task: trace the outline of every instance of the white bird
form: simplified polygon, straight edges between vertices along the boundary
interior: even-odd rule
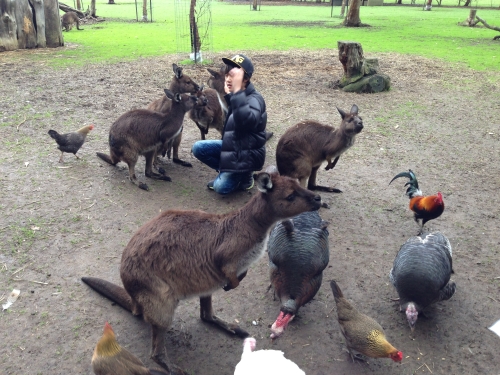
[[[251,337],[245,339],[241,361],[236,365],[234,375],[305,375],[305,372],[300,369],[294,362],[284,357],[284,353],[279,350],[262,350],[254,351],[256,346],[256,339]]]

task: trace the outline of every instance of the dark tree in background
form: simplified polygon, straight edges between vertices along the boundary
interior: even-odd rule
[[[1,16],[0,29],[0,52],[4,51],[20,49],[54,47],[58,47],[64,45],[60,20],[58,0],[0,0],[0,12]]]

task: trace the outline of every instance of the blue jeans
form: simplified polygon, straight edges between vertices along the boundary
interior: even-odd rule
[[[219,171],[220,157],[222,145],[222,140],[202,140],[194,143],[192,147],[192,153],[196,158],[213,169]],[[230,172],[220,172],[213,182],[213,187],[214,191],[220,194],[228,194],[238,189],[241,182],[248,179],[249,172],[240,173]]]

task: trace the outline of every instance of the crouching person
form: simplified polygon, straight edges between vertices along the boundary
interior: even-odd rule
[[[262,169],[265,161],[266,126],[267,116],[265,102],[262,96],[254,87],[250,80],[254,71],[254,67],[250,59],[244,55],[240,54],[230,58],[221,59],[226,64],[225,73],[225,86],[226,94],[224,98],[229,106],[221,140],[207,140],[197,141],[192,148],[193,155],[198,159],[219,173],[216,178],[208,183],[207,187],[221,194],[228,194],[235,191],[244,190],[249,190],[254,186],[253,173]]]

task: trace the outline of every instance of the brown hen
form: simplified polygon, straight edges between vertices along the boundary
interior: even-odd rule
[[[165,371],[154,369],[149,369],[145,367],[142,361],[133,354],[120,346],[116,340],[114,332],[107,321],[104,327],[103,334],[96,346],[92,358],[92,366],[93,370],[96,375],[167,375]]]
[[[383,328],[375,320],[366,315],[361,313],[344,297],[342,291],[333,279],[330,283],[337,307],[337,313],[341,331],[345,338],[347,347],[354,362],[355,352],[360,353],[368,357],[375,358],[383,358],[387,357],[396,362],[400,362],[403,356],[402,352],[393,347],[387,340]]]

